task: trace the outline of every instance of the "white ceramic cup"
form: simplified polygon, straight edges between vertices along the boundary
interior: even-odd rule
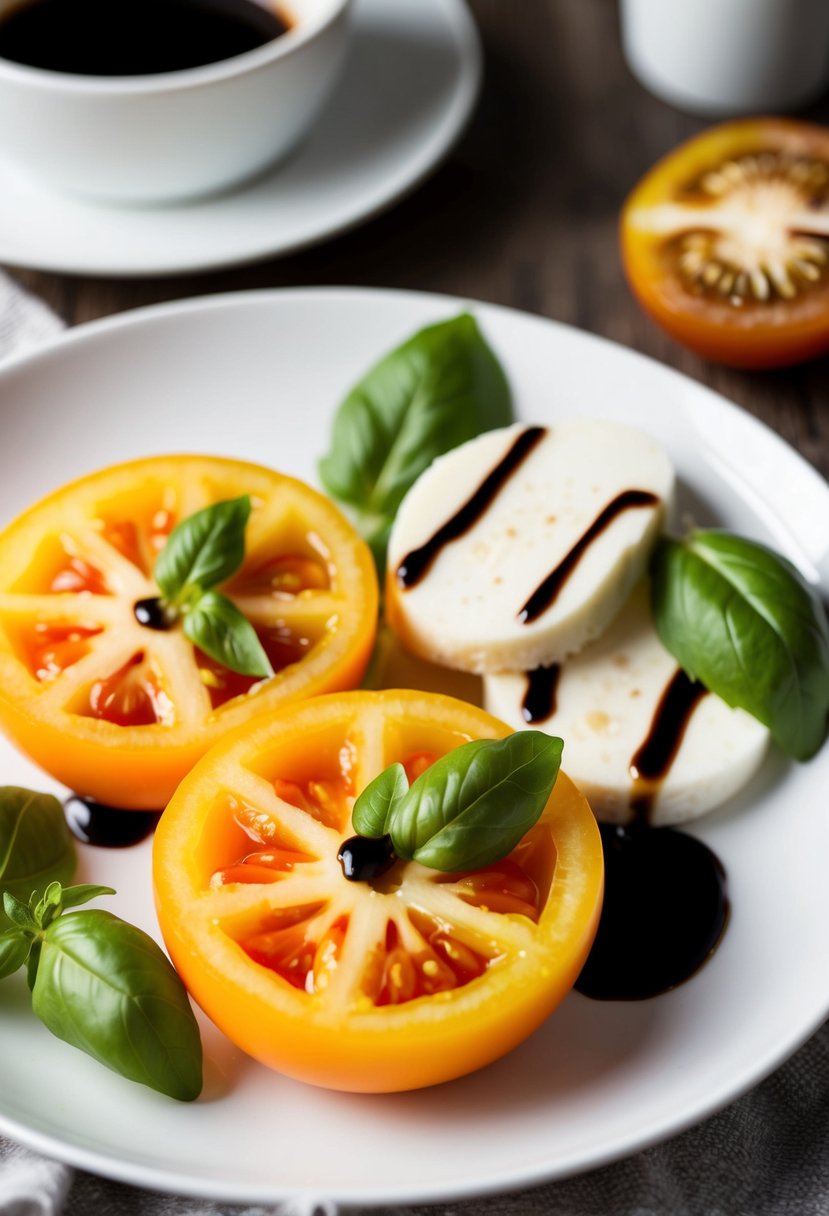
[[[818,96],[829,83],[829,0],[621,0],[622,38],[626,59],[633,73],[649,91],[681,109],[704,115],[721,116],[791,110]]]
[[[290,0],[284,7],[293,22],[287,33],[262,46],[208,66],[138,77],[92,77],[36,69],[0,59],[0,155],[54,189],[111,203],[140,204],[167,202],[215,192],[247,179],[288,153],[311,128],[339,75],[345,57],[351,0]],[[18,1],[0,0],[0,13]]]

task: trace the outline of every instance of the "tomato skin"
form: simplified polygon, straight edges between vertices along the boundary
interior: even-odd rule
[[[697,297],[685,289],[664,248],[664,241],[649,232],[643,219],[649,210],[677,199],[686,185],[719,163],[745,154],[760,155],[765,149],[797,156],[816,156],[829,163],[829,129],[786,119],[755,118],[722,124],[696,136],[667,155],[650,170],[635,187],[623,206],[620,222],[620,245],[623,267],[632,292],[647,314],[677,341],[706,359],[740,368],[759,370],[793,365],[819,356],[829,350],[829,282],[793,300],[774,299],[760,309],[751,308],[741,311],[707,297]]]
[[[140,737],[133,742],[105,743],[104,748],[91,730],[88,738],[70,737],[60,722],[45,722],[40,714],[32,714],[24,704],[10,705],[0,696],[0,725],[20,750],[43,769],[72,790],[103,805],[116,807],[120,810],[157,810],[165,805],[181,778],[205,752],[196,739],[179,746],[165,745],[162,749],[148,737],[143,747]],[[4,680],[4,658],[0,655],[0,686]]]
[[[83,796],[120,809],[162,809],[183,776],[218,737],[258,715],[270,713],[281,701],[357,685],[370,656],[376,628],[377,582],[371,553],[339,510],[324,496],[298,480],[249,462],[199,455],[144,458],[93,473],[59,489],[25,511],[0,534],[0,727],[23,752],[58,780]],[[269,558],[270,508],[284,499],[292,513],[285,541],[292,555],[303,523],[327,548],[336,586],[321,589],[311,586],[305,594],[330,596],[333,606],[308,652],[287,653],[285,669],[254,691],[212,707],[210,691],[199,680],[195,651],[188,687],[204,697],[204,710],[176,713],[175,696],[152,675],[142,702],[146,711],[127,715],[118,710],[129,690],[117,680],[120,672],[142,670],[137,657],[147,651],[147,672],[165,671],[152,655],[170,655],[171,645],[188,645],[170,634],[139,627],[132,608],[136,599],[158,593],[151,579],[152,562],[175,519],[152,505],[172,488],[190,505],[183,515],[209,502],[250,492],[256,504],[248,527],[251,549],[240,572],[234,576],[232,594],[245,595],[244,576]],[[57,697],[63,674],[39,679],[28,639],[42,609],[27,617],[19,603],[28,595],[50,606],[45,618],[63,628],[75,620],[60,604],[76,602],[79,631],[88,631],[87,652],[105,642],[108,656],[102,670],[92,670],[93,654],[84,653],[65,672],[70,682],[82,668],[90,673],[78,693],[63,704]],[[112,561],[108,572],[88,566],[65,546],[76,527],[110,537],[111,549],[92,538],[97,562]],[[273,597],[273,615],[277,622],[292,606]],[[141,546],[132,535],[140,523]],[[135,638],[125,650],[118,639]],[[67,587],[67,569],[76,581]]]
[[[536,927],[529,918],[513,917],[527,934],[527,950],[516,950],[459,987],[395,1004],[371,1004],[331,1008],[325,991],[312,996],[253,961],[214,916],[201,916],[198,910],[216,847],[209,792],[231,783],[236,762],[260,772],[288,756],[294,764],[312,755],[314,740],[333,723],[356,721],[366,708],[394,723],[409,720],[454,732],[456,745],[470,738],[501,738],[510,729],[483,711],[448,697],[405,690],[379,693],[355,692],[316,697],[228,737],[203,758],[178,790],[161,819],[155,838],[153,871],[158,919],[169,953],[191,993],[212,1020],[241,1048],[272,1069],[311,1084],[353,1092],[392,1092],[420,1088],[462,1076],[504,1055],[540,1026],[571,989],[586,958],[598,924],[603,882],[601,841],[589,806],[567,777],[560,774],[542,823],[556,847],[556,874]],[[518,882],[507,865],[507,881]],[[354,831],[344,824],[343,836]]]

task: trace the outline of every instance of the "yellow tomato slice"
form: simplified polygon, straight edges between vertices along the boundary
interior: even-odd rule
[[[737,366],[764,368],[798,362],[829,350],[829,129],[791,120],[747,119],[720,125],[683,144],[654,167],[633,190],[622,212],[621,237],[623,260],[632,289],[644,308],[677,340],[706,357]]]
[[[376,578],[370,552],[344,517],[328,500],[302,482],[257,465],[222,458],[184,455],[144,459],[94,473],[60,489],[28,510],[0,535],[0,726],[42,767],[84,796],[122,808],[161,808],[194,762],[225,733],[292,700],[358,684],[371,651],[377,611]],[[213,502],[249,493],[252,502],[243,567],[222,588],[253,624],[277,674],[264,681],[234,674],[187,642],[180,625],[163,632],[139,624],[133,608],[137,601],[159,595],[152,574],[154,560],[177,522]]]
[[[171,957],[195,1000],[232,1041],[263,1063],[296,1078],[330,1088],[366,1092],[408,1090],[467,1074],[503,1055],[534,1031],[572,988],[592,943],[602,902],[603,866],[600,836],[588,803],[564,774],[560,774],[542,818],[506,859],[478,872],[446,874],[403,860],[372,882],[346,881],[336,857],[343,841],[352,836],[351,809],[357,793],[390,763],[401,761],[413,779],[438,757],[471,739],[504,737],[510,729],[481,710],[443,695],[409,691],[345,693],[313,698],[236,733],[213,748],[182,783],[161,819],[154,845],[154,881],[159,922]]]

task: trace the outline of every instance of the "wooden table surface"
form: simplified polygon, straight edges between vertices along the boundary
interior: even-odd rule
[[[482,99],[464,138],[436,174],[401,204],[356,231],[301,254],[230,271],[137,281],[86,278],[16,270],[17,279],[51,304],[71,324],[158,301],[239,289],[324,284],[400,287],[453,293],[529,310],[599,333],[675,366],[751,410],[797,448],[827,476],[829,466],[829,359],[772,374],[743,373],[709,364],[674,344],[647,320],[629,295],[619,263],[616,230],[620,204],[639,176],[665,152],[707,124],[656,101],[635,82],[624,65],[620,49],[616,5],[607,0],[469,0],[485,40],[486,74]],[[804,116],[829,123],[829,96]]]

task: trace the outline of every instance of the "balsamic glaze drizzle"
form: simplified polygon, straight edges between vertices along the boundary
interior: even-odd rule
[[[691,680],[679,667],[664,689],[656,708],[648,734],[631,759],[629,771],[633,781],[632,808],[637,815],[647,819],[662,783],[665,779],[676,756],[695,708],[708,691],[702,683]]]
[[[398,585],[403,589],[411,588],[421,581],[442,549],[459,538],[479,521],[503,487],[536,445],[546,433],[546,428],[532,425],[521,432],[498,464],[494,467],[472,495],[447,522],[440,527],[428,541],[405,556],[398,566],[396,574]]]
[[[567,579],[571,575],[590,544],[625,510],[659,505],[659,498],[653,492],[631,489],[620,493],[607,505],[559,563],[544,579],[531,595],[518,613],[518,620],[524,624],[530,624],[545,612],[554,602]]]
[[[165,609],[162,599],[156,596],[137,600],[133,606],[134,616],[140,625],[158,631],[165,631],[170,629],[172,624],[172,617]]]
[[[337,856],[344,876],[348,881],[359,882],[366,882],[387,872],[398,860],[389,835],[376,838],[371,838],[355,835],[344,841],[340,847]]]
[[[543,722],[552,716],[555,711],[557,687],[561,671],[560,664],[539,667],[526,673],[527,685],[521,708],[524,720],[529,724]]]
[[[72,795],[64,801],[64,811],[67,824],[73,835],[83,843],[106,848],[125,848],[139,843],[153,833],[160,817],[161,811],[125,810],[105,805],[77,795]]]

